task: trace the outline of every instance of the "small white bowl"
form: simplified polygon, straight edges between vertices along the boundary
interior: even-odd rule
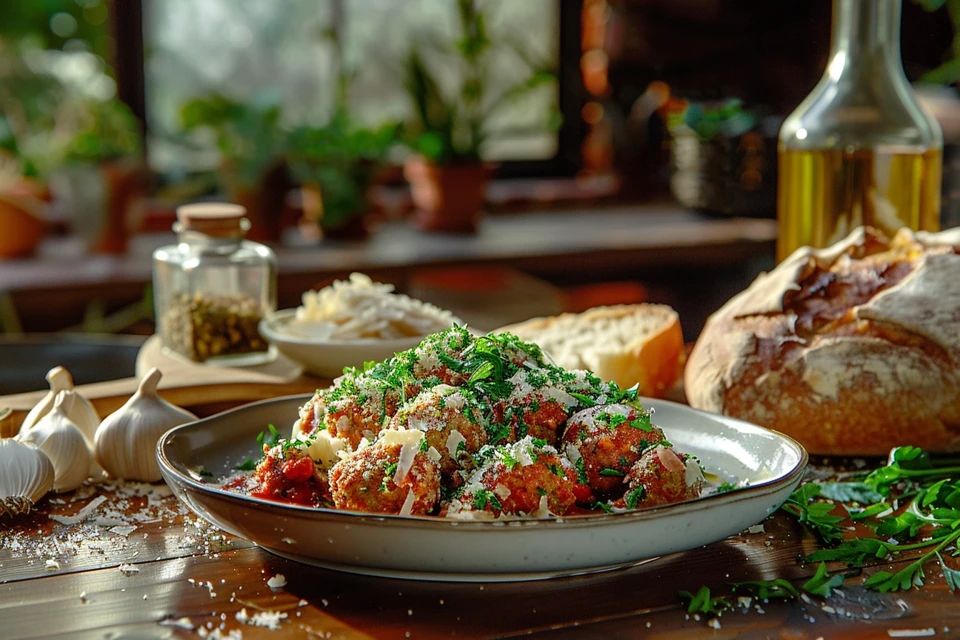
[[[296,309],[286,309],[272,313],[262,319],[258,327],[260,334],[286,356],[304,367],[305,372],[324,377],[334,378],[341,375],[344,367],[362,367],[365,362],[372,361],[379,362],[393,356],[394,354],[417,346],[425,336],[385,340],[368,339],[360,340],[338,340],[311,338],[290,333],[285,327],[295,318]]]

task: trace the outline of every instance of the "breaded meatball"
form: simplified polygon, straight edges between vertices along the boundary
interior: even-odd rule
[[[325,390],[317,390],[313,396],[299,409],[299,417],[294,426],[291,438],[295,440],[313,436],[318,430],[325,430],[327,427],[325,422],[326,412],[326,404],[325,397],[327,393]]]
[[[548,369],[522,367],[507,381],[512,387],[509,395],[493,405],[492,422],[500,428],[493,429],[493,434],[500,437],[494,443],[505,443],[514,442],[528,435],[545,440],[552,446],[556,445],[559,434],[566,422],[571,410],[579,406],[579,401],[564,390],[556,373]]]
[[[512,516],[543,517],[565,514],[574,503],[573,484],[567,477],[564,462],[555,449],[542,441],[528,437],[510,445],[494,447],[488,446],[481,450],[479,457],[486,462],[471,476],[460,497],[452,501],[447,512],[448,517],[467,519],[477,517],[478,513],[486,513],[487,517]]]
[[[700,466],[694,458],[686,454],[675,452],[671,447],[657,446],[645,452],[630,470],[626,478],[628,488],[618,506],[631,509],[669,504],[696,498],[701,495],[704,478]]]
[[[264,456],[256,467],[253,477],[255,483],[249,493],[254,497],[316,507],[327,506],[332,499],[326,473],[310,457],[305,451],[284,441],[273,447],[264,446]]]
[[[621,403],[583,409],[569,418],[561,442],[561,448],[576,469],[577,484],[581,486],[577,493],[579,502],[590,502],[598,498],[617,498],[626,490],[625,477],[644,452],[665,440],[662,430],[651,424],[648,412]],[[583,491],[582,484],[590,488],[589,492]]]
[[[390,429],[411,429],[423,431],[427,444],[440,454],[441,473],[448,477],[463,468],[472,468],[473,456],[488,442],[481,405],[469,390],[456,388],[448,385],[438,385],[407,402],[393,417],[390,424]]]
[[[366,374],[351,373],[339,378],[334,386],[322,394],[326,407],[323,421],[331,436],[346,440],[351,449],[356,449],[364,437],[371,442],[385,426],[398,409],[401,395],[399,391],[383,381]]]
[[[336,508],[345,510],[406,515],[425,515],[434,512],[439,500],[440,480],[439,456],[429,456],[422,431],[409,431],[383,430],[373,444],[361,448],[335,465],[329,472],[330,489]]]

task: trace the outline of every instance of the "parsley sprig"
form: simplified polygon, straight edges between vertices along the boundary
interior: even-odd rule
[[[811,530],[828,548],[817,550],[804,558],[804,562],[820,562],[817,573],[826,581],[827,575],[823,562],[841,562],[851,567],[860,567],[871,560],[889,560],[909,551],[923,551],[920,555],[896,572],[881,570],[868,577],[863,584],[866,588],[882,592],[905,590],[925,584],[925,565],[936,559],[941,565],[945,579],[952,590],[960,586],[960,571],[947,567],[942,553],[951,549],[954,556],[960,555],[956,547],[960,536],[960,467],[936,461],[920,448],[908,446],[893,449],[888,464],[865,475],[860,482],[808,483],[793,493],[782,508]],[[873,531],[874,536],[866,535],[843,540],[842,517],[833,514],[836,505],[823,499],[842,501],[851,520]],[[845,503],[861,505],[858,509]]]
[[[796,517],[800,523],[807,527],[825,545],[832,546],[842,541],[843,537],[843,530],[839,523],[845,520],[843,516],[831,515],[835,505],[829,503],[813,501],[820,496],[821,489],[819,484],[813,483],[807,483],[792,493],[781,507],[782,510]]]
[[[734,605],[725,597],[721,596],[715,597],[711,597],[711,590],[705,586],[701,586],[697,593],[693,594],[687,591],[679,591],[677,594],[679,598],[687,604],[687,609],[688,613],[699,613],[720,616],[725,610],[729,609]]]

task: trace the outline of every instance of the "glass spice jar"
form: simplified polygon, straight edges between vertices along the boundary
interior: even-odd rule
[[[177,244],[158,248],[153,255],[153,280],[156,326],[165,350],[194,361],[235,366],[259,364],[275,358],[275,351],[259,333],[258,325],[263,316],[276,310],[276,257],[269,247],[243,239],[249,226],[244,207],[227,203],[198,203],[179,207],[173,230],[178,233]]]

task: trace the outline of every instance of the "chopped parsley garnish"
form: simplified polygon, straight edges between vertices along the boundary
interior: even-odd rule
[[[213,478],[214,474],[201,465],[197,470],[198,475],[202,478]]]
[[[715,491],[717,494],[725,493],[737,490],[739,488],[738,484],[725,481],[718,485]]]
[[[627,422],[627,416],[622,414],[616,414],[603,413],[599,417],[609,424],[610,428],[615,428]]]
[[[598,509],[603,511],[608,514],[612,514],[614,512],[612,507],[608,504],[604,502],[600,501],[596,501],[592,506],[593,511]]]
[[[497,494],[489,490],[483,489],[479,489],[475,494],[473,498],[473,505],[476,510],[485,510],[488,504],[496,510],[502,510],[502,504]]]
[[[568,392],[570,396],[578,400],[581,405],[586,408],[589,408],[597,405],[596,401],[590,397],[584,394],[576,392]]]
[[[589,482],[588,476],[585,468],[585,464],[583,458],[579,457],[574,465],[576,470],[577,476],[577,481],[581,484],[586,486]]]
[[[617,469],[606,467],[599,471],[599,476],[618,477],[624,477],[625,473]]]
[[[687,613],[697,613],[720,616],[726,610],[731,608],[732,604],[724,597],[718,597],[712,598],[710,590],[707,586],[702,586],[695,595],[686,591],[680,591],[676,594],[687,606]]]
[[[628,422],[628,425],[633,428],[648,432],[652,432],[653,428],[650,416],[648,413],[644,412]]]
[[[280,443],[282,436],[276,427],[272,424],[268,424],[268,433],[260,432],[257,437],[257,442],[261,447],[266,446],[271,448]]]
[[[646,492],[645,487],[641,485],[634,489],[628,491],[624,497],[626,505],[628,509],[636,509],[639,503],[645,498]]]
[[[538,494],[538,495],[543,496],[547,495],[547,491],[543,488],[538,486],[536,489]]]
[[[503,463],[506,466],[507,470],[513,470],[520,463],[512,454],[508,449],[505,448],[499,451],[500,456]]]
[[[244,471],[252,471],[256,469],[257,463],[250,458],[248,458],[234,468],[237,470]]]

